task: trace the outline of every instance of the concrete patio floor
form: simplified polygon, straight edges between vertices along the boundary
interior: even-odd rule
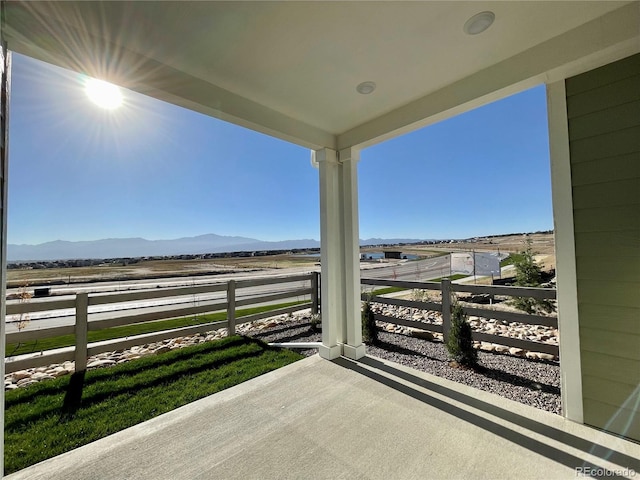
[[[622,477],[637,478],[640,473],[640,445],[565,420],[560,417],[503,398],[368,356],[357,362],[341,359],[330,362],[315,356],[303,360],[6,477],[11,480],[202,479],[554,479],[577,478],[576,468],[606,468]],[[601,470],[599,477],[616,478]]]

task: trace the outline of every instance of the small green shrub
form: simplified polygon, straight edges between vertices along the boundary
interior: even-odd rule
[[[540,287],[542,274],[541,269],[537,264],[535,260],[535,252],[533,252],[531,239],[525,242],[525,249],[515,256],[513,262],[516,272],[516,278],[515,285],[522,287]],[[515,297],[511,302],[513,306],[529,314],[534,314],[542,312],[548,313],[553,311],[554,307],[550,301],[545,299],[537,299],[526,297]]]
[[[361,315],[362,317],[362,330],[363,342],[371,344],[376,344],[378,341],[378,332],[376,326],[374,313],[371,307],[371,303],[369,301],[365,301],[363,306]]]
[[[467,317],[459,303],[453,301],[451,313],[451,326],[446,345],[450,358],[458,364],[463,366],[474,367],[478,365],[478,357],[476,349],[473,347],[472,332],[471,326],[467,321]]]

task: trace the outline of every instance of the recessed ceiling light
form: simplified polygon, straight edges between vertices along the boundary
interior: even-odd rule
[[[465,23],[463,28],[464,32],[470,35],[475,35],[483,32],[491,26],[495,19],[495,14],[490,11],[484,11],[473,16]]]
[[[376,86],[375,82],[371,81],[366,81],[357,85],[356,89],[358,93],[366,95],[371,93],[375,90]]]

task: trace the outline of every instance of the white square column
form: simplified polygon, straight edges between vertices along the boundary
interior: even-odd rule
[[[365,348],[362,342],[360,302],[359,241],[357,187],[357,170],[358,152],[354,149],[346,149],[339,153],[330,149],[323,149],[316,152],[316,160],[319,164],[320,176],[321,264],[322,345],[319,350],[320,356],[327,359],[334,359],[341,355],[356,359],[365,355]]]
[[[319,350],[320,356],[327,359],[334,359],[342,355],[342,327],[341,323],[342,315],[341,301],[342,295],[342,277],[341,272],[342,254],[340,202],[339,167],[336,151],[327,149],[316,151],[316,160],[319,166],[320,196],[321,262],[321,304],[322,326],[322,344]]]
[[[343,279],[344,337],[343,355],[352,359],[357,359],[365,356],[365,347],[362,341],[360,269],[359,225],[358,206],[358,192],[357,169],[359,158],[359,151],[354,148],[349,148],[339,151],[339,157],[341,180],[341,194],[342,230],[343,266],[342,271]]]

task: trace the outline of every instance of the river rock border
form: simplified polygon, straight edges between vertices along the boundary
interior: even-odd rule
[[[493,319],[487,319],[471,315],[468,319],[473,331],[489,334],[534,341],[558,346],[558,332],[556,328],[538,325],[532,325]],[[434,311],[427,311],[414,308],[372,303],[372,309],[374,313],[386,316],[407,319],[433,325],[442,325],[442,316],[440,312]],[[474,341],[474,346],[482,351],[506,354],[533,359],[551,361],[558,361],[558,356],[545,353],[525,350],[521,348],[509,347],[493,343]],[[407,327],[384,322],[377,322],[382,329],[388,332],[402,334],[433,341],[444,341],[441,333],[425,331],[412,327]]]

